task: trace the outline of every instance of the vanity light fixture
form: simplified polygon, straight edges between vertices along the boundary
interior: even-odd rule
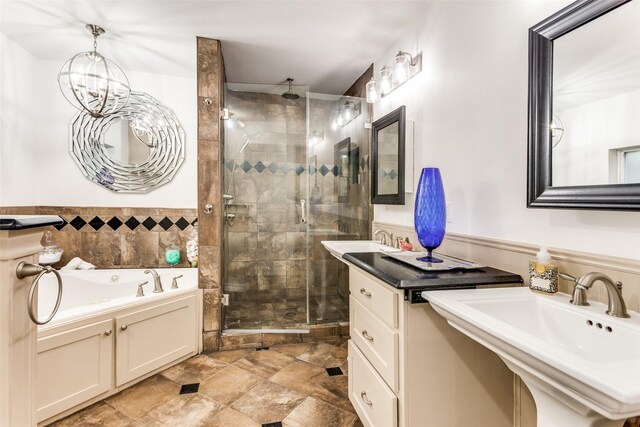
[[[401,84],[408,80],[410,71],[410,66],[413,58],[410,53],[400,51],[394,59],[393,70],[393,80],[395,84]]]
[[[318,144],[324,140],[324,132],[315,130],[310,132],[310,136],[309,141],[311,146]]]
[[[387,95],[391,91],[393,87],[392,78],[392,72],[390,68],[386,66],[383,66],[380,72],[379,79],[379,90],[382,96]]]
[[[106,117],[119,111],[127,104],[131,91],[127,77],[120,67],[97,52],[97,37],[105,33],[104,29],[96,25],[87,24],[86,28],[90,31],[94,39],[93,51],[78,53],[65,63],[58,75],[59,86],[66,99],[77,109],[86,111],[94,118]]]
[[[366,99],[367,103],[376,103],[379,98],[379,96],[377,88],[377,82],[375,78],[376,77],[372,77],[369,82],[368,81],[365,87]]]
[[[367,83],[365,88],[366,94],[366,99],[368,103],[375,103],[380,97],[384,97],[403,84],[417,74],[422,70],[422,53],[412,56],[409,52],[399,51],[394,58],[393,65],[393,70],[387,66],[383,66],[378,76],[378,79],[373,78]]]
[[[351,121],[355,116],[355,112],[357,111],[357,107],[355,103],[350,101],[346,101],[344,105],[343,110],[343,116],[345,123],[347,123]]]

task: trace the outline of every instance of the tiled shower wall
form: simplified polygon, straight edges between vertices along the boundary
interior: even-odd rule
[[[198,104],[198,205],[199,231],[199,265],[198,276],[199,286],[203,291],[203,348],[205,352],[216,351],[219,347],[221,319],[222,224],[221,195],[222,175],[222,129],[220,125],[220,110],[223,104],[223,87],[225,78],[224,65],[220,41],[197,37],[197,82]]]
[[[321,246],[321,240],[366,238],[368,234],[368,133],[364,127],[366,113],[343,128],[331,130],[331,120],[338,100],[317,99],[311,94],[310,99],[286,100],[279,95],[232,90],[226,92],[226,106],[232,114],[232,120],[227,121],[225,141],[225,192],[234,197],[225,212],[236,216],[232,222],[225,223],[226,253],[228,261],[224,293],[231,293],[231,302],[254,300],[263,302],[290,299],[305,300],[307,289],[307,257],[310,261],[309,270],[310,293],[312,297],[328,297],[324,305],[330,310],[332,297],[340,297],[346,302],[347,290],[346,274],[339,274],[344,267]],[[352,149],[361,145],[356,184],[343,187],[343,197],[338,197],[339,164],[334,146],[346,136],[351,135]],[[307,102],[309,102],[309,131],[321,132],[324,139],[307,149]],[[301,200],[307,202],[309,237],[307,242],[306,224],[302,222]],[[243,150],[248,137],[251,141]]]
[[[169,267],[164,260],[164,251],[175,243],[181,250],[181,260],[177,267],[190,267],[186,257],[185,244],[191,235],[196,217],[196,209],[136,208],[84,207],[52,206],[34,206],[32,207],[8,207],[0,208],[0,214],[28,214],[59,215],[65,222],[62,226],[50,227],[53,239],[64,251],[60,262],[54,267],[61,267],[74,257],[79,257],[93,264],[98,268],[142,268]]]
[[[225,177],[224,192],[234,197],[224,212],[237,215],[234,221],[225,223],[226,257],[225,293],[230,293],[232,302],[253,300],[264,301],[282,300],[286,298],[302,298],[306,297],[305,266],[306,253],[304,224],[300,221],[300,199],[306,198],[305,177],[303,173],[306,155],[305,147],[306,133],[306,99],[287,100],[278,95],[231,90],[225,92],[225,105],[231,113],[234,120],[226,121],[225,140]],[[240,152],[248,137],[251,142]]]

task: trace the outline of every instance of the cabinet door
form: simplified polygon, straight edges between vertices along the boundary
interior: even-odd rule
[[[159,368],[183,356],[197,352],[197,331],[199,330],[196,319],[196,296],[192,295],[178,300],[116,318],[115,327],[117,335],[116,346],[116,386],[120,386],[155,369]]]
[[[37,421],[39,422],[107,391],[111,388],[113,359],[112,358],[113,345],[112,320],[107,320],[39,339],[37,344],[36,367],[36,401]]]

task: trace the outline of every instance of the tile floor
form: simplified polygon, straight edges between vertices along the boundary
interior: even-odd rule
[[[307,306],[306,299],[290,299],[274,301],[235,301],[232,296],[230,305],[226,308],[225,317],[225,329],[244,329],[281,328],[303,328],[307,326]],[[324,298],[318,297],[311,297],[309,303],[311,324],[324,324],[348,321],[349,317],[348,305],[339,296],[328,296]]]
[[[347,341],[342,341],[281,345],[258,351],[254,349],[226,351],[196,356],[147,379],[136,385],[53,424],[56,427],[82,426],[127,427],[207,426],[216,427],[353,427],[362,426],[347,396]],[[182,388],[186,393],[180,394]]]

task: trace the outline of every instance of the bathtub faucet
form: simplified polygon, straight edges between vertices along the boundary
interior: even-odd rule
[[[158,273],[153,269],[148,269],[143,272],[146,274],[150,274],[153,276],[154,284],[154,293],[159,293],[163,292],[163,289],[160,277]]]

